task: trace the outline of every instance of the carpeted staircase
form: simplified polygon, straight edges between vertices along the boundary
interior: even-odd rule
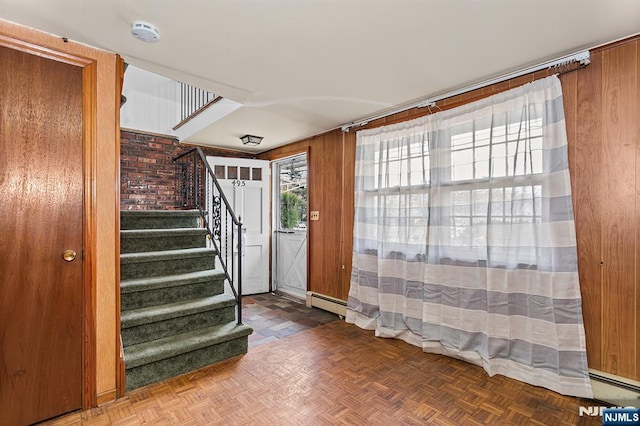
[[[199,215],[197,211],[121,211],[121,329],[126,367],[126,389],[130,390],[212,364],[247,352],[248,336],[253,330],[245,325],[236,325],[236,300],[230,295],[224,294],[224,273],[215,269],[215,250],[206,247],[206,231],[198,227]]]

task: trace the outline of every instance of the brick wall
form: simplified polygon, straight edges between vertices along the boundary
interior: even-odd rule
[[[122,130],[121,135],[121,190],[121,210],[146,210],[173,209],[175,202],[175,171],[172,159],[195,147],[190,145],[182,145],[175,139],[154,135]],[[250,158],[255,158],[255,156],[240,152],[211,148],[203,148],[205,155]]]

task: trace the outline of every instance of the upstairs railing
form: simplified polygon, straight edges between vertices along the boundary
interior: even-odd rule
[[[184,209],[198,209],[208,233],[208,240],[217,253],[220,263],[237,303],[237,316],[238,324],[242,324],[242,224],[239,218],[235,214],[220,186],[211,167],[208,163],[204,154],[200,148],[195,148],[173,159],[176,169],[176,197],[177,207]]]
[[[180,82],[180,122],[172,128],[174,130],[178,129],[207,108],[221,99],[221,97],[213,93],[190,85],[186,83]]]

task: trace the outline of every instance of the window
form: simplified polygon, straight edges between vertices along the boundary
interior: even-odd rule
[[[542,173],[542,118],[509,117],[509,113],[504,115],[504,123],[484,123],[488,127],[476,128],[483,123],[473,122],[471,131],[462,126],[451,138],[451,181],[463,181],[537,174]]]
[[[482,365],[492,373],[498,372],[564,393],[590,395],[580,298],[576,243],[561,82],[556,75],[474,102],[414,120],[356,132],[355,205],[352,273],[346,320],[373,329],[380,335],[402,337],[429,352],[444,353]]]
[[[444,131],[399,136],[380,143],[374,162],[375,181],[370,180],[369,191],[373,203],[385,225],[383,238],[388,248],[401,243],[407,256],[437,256],[454,261],[473,261],[489,257],[497,264],[503,262],[514,232],[527,232],[526,227],[542,222],[543,120],[532,106],[520,114],[506,113],[491,120],[476,120],[454,126]],[[439,250],[428,250],[428,240],[438,240]],[[427,232],[427,226],[434,226],[431,238]],[[525,253],[526,260],[532,258]]]

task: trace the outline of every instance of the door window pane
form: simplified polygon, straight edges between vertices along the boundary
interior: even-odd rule
[[[236,166],[227,166],[227,179],[237,179],[238,177],[238,167]]]
[[[257,181],[261,181],[262,179],[262,169],[260,168],[252,168],[252,180]]]
[[[250,178],[250,168],[248,167],[240,167],[240,179],[243,180],[249,180]]]
[[[283,162],[278,165],[279,181],[279,223],[280,229],[303,230],[307,228],[307,169],[306,156],[300,156],[288,161]]]

